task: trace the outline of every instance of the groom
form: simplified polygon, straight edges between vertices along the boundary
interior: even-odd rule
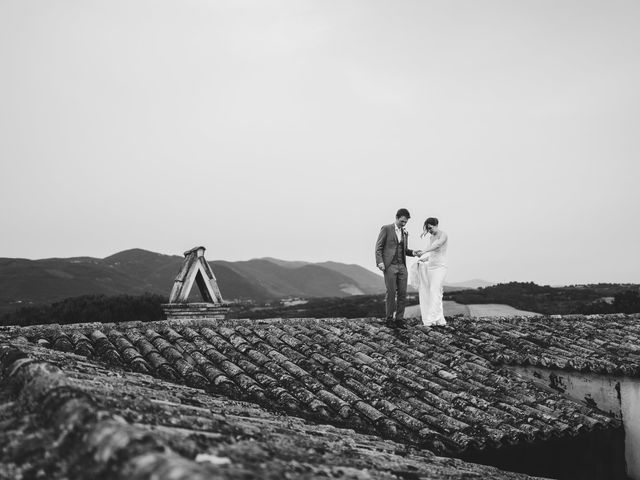
[[[408,275],[406,265],[406,255],[415,256],[414,251],[408,249],[408,234],[404,228],[410,217],[409,210],[402,208],[397,211],[395,222],[381,228],[376,244],[375,255],[378,268],[383,272],[386,288],[386,313],[385,326],[393,328],[407,328],[403,322],[406,299]]]

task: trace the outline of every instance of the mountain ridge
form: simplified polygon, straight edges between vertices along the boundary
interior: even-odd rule
[[[56,258],[34,260],[24,259],[0,258],[0,313],[13,310],[25,305],[51,303],[75,296],[98,294],[108,295],[153,293],[168,296],[176,276],[182,266],[183,256],[166,255],[135,247],[103,258],[86,257]],[[370,279],[361,274],[358,280],[340,272],[338,268],[328,268],[309,262],[289,262],[270,258],[233,262],[222,260],[209,261],[223,296],[228,301],[264,301],[290,297],[316,297],[347,296],[357,294],[378,294],[384,290],[383,279],[370,271]],[[198,297],[197,289],[193,289],[191,299]]]
[[[52,303],[70,297],[95,294],[114,295],[124,294],[139,295],[146,293],[160,294],[167,297],[184,259],[178,255],[167,255],[140,248],[132,248],[101,258],[87,257],[53,258],[33,260],[28,259],[0,258],[0,313],[13,310],[23,305]],[[252,301],[259,302],[296,297],[339,297],[385,293],[383,276],[358,265],[329,261],[321,262],[289,261],[268,257],[239,261],[214,260],[209,261],[224,299],[228,301]],[[193,289],[190,299],[197,301],[199,296],[197,289]]]

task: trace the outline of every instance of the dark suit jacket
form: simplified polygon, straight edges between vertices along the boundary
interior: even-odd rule
[[[381,229],[376,244],[375,254],[376,260],[376,265],[383,263],[386,269],[390,264],[396,252],[398,242],[395,230],[395,224],[384,225]],[[408,235],[403,228],[404,242],[405,249],[402,253],[402,262],[406,267],[406,255],[414,256],[413,251],[408,248]]]

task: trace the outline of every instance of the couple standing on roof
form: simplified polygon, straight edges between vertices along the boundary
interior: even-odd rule
[[[446,255],[448,240],[447,234],[438,228],[438,219],[430,216],[424,223],[421,238],[427,236],[427,247],[422,250],[412,250],[408,248],[408,234],[404,228],[410,217],[409,210],[402,208],[397,211],[395,222],[381,228],[376,244],[375,254],[377,267],[383,272],[386,289],[386,313],[385,326],[393,328],[407,328],[403,320],[406,301],[407,286],[409,275],[406,265],[406,256],[418,257],[418,261],[412,268],[412,285],[417,284],[419,293],[420,308],[423,325],[446,325],[442,304],[443,284],[447,272]]]

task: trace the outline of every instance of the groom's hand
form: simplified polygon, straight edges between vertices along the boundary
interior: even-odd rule
[[[385,270],[385,268],[384,263],[380,263],[377,265],[380,270],[384,272]]]

